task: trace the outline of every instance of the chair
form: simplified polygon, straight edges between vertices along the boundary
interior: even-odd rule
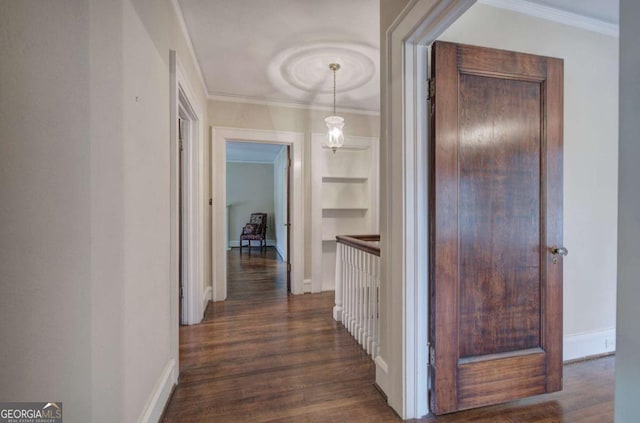
[[[266,247],[267,213],[251,213],[250,220],[243,228],[242,233],[240,236],[240,252],[242,252],[243,244],[244,240],[248,241],[248,247],[251,248],[251,241],[256,240],[260,240],[260,248]]]

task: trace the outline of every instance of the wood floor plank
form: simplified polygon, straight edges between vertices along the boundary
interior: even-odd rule
[[[228,257],[228,301],[209,303],[202,324],[180,327],[180,381],[166,409],[163,422],[358,422],[377,423],[401,421],[374,388],[375,365],[345,329],[332,318],[333,292],[287,297],[284,264],[271,247],[261,251],[254,247],[251,252],[232,250]],[[608,422],[613,420],[613,381],[614,357],[606,358],[565,366],[565,389],[561,392],[439,417],[426,417],[415,422]]]

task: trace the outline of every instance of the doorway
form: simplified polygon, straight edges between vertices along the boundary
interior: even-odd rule
[[[283,293],[289,293],[291,276],[290,251],[290,174],[290,146],[283,144],[228,141],[226,143],[226,244],[228,253],[228,275],[227,286],[238,284],[237,271],[250,265],[252,272],[259,272],[269,268],[283,272],[282,283]],[[238,291],[238,286],[228,291],[229,296],[234,298]]]
[[[287,243],[290,279],[290,292],[295,295],[310,291],[310,284],[304,280],[304,181],[303,174],[304,134],[295,132],[275,131],[229,128],[212,128],[213,135],[211,152],[213,205],[212,226],[213,299],[215,302],[227,299],[227,252],[228,244],[226,234],[228,230],[227,207],[227,192],[226,157],[227,141],[243,143],[274,144],[288,146],[289,155],[290,185],[288,190],[290,210],[287,214],[288,218],[289,238]]]

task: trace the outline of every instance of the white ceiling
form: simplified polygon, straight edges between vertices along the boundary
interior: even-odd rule
[[[614,24],[619,24],[619,0],[527,0],[530,2],[540,4],[584,16]]]
[[[338,62],[342,67],[337,73],[337,111],[379,112],[379,0],[172,0],[178,2],[210,97],[224,100],[311,106],[318,108],[330,108],[332,104],[332,74],[328,67],[331,62]],[[602,32],[603,25],[607,34],[617,33],[620,0],[480,0],[479,2]],[[588,20],[575,19],[576,14]]]
[[[379,109],[379,0],[178,0],[210,95],[246,100],[294,103],[329,107],[332,103],[332,73],[328,66],[333,61],[343,66],[337,73],[337,109],[353,109],[375,111]]]
[[[284,146],[276,144],[241,142],[235,142],[231,141],[226,143],[226,160],[229,162],[264,163],[273,163],[276,158]]]

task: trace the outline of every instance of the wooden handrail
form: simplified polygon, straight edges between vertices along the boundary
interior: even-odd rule
[[[380,242],[380,237],[379,233],[374,235],[340,235],[336,236],[336,242],[344,244],[379,257],[380,255],[380,249],[379,245],[372,245],[371,242]]]

